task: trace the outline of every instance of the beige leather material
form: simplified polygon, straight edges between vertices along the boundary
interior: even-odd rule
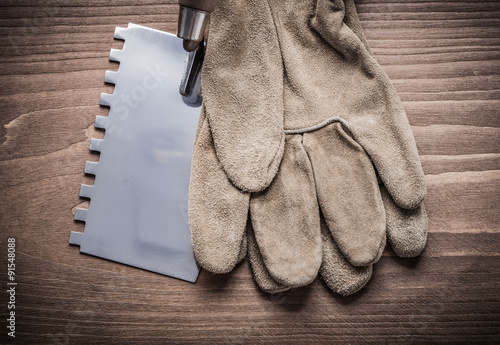
[[[288,288],[309,284],[319,274],[333,291],[343,294],[355,292],[367,282],[371,274],[371,265],[380,258],[388,238],[396,254],[405,257],[419,255],[427,240],[427,220],[422,202],[427,190],[414,138],[399,97],[386,74],[375,60],[363,35],[352,0],[316,0],[300,1],[258,0],[240,1],[220,0],[212,16],[202,81],[204,103],[193,154],[190,193],[189,215],[196,258],[202,267],[216,273],[229,272],[240,259],[242,242],[247,239],[249,256],[256,281],[266,291],[283,291]]]

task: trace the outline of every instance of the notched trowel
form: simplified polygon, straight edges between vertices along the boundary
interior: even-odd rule
[[[179,84],[187,78],[183,74],[193,54],[188,54],[183,47],[183,39],[171,34],[132,24],[125,28],[116,28],[114,37],[126,41],[122,50],[111,50],[110,60],[121,62],[117,72],[106,71],[105,82],[115,84],[114,94],[101,94],[100,104],[110,107],[109,117],[96,116],[95,127],[105,129],[104,140],[91,139],[90,150],[101,152],[99,162],[86,162],[85,173],[96,175],[94,186],[81,185],[80,196],[90,198],[90,205],[88,209],[77,208],[74,219],[85,222],[84,233],[72,232],[69,243],[80,246],[81,252],[192,282],[196,281],[199,271],[192,250],[187,212],[188,192],[192,147],[201,104],[199,72],[193,80],[185,97],[179,93]]]

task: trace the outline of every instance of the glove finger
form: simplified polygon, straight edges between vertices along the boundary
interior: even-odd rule
[[[399,257],[414,257],[420,254],[425,246],[427,239],[428,225],[428,221],[423,202],[417,208],[410,210],[404,209],[398,206],[394,201],[383,185],[380,188],[383,202],[386,210],[387,228],[387,236],[393,250]]]
[[[199,264],[207,270],[216,273],[226,273],[232,270],[241,259],[241,250],[248,214],[250,194],[238,190],[227,178],[216,156],[211,136],[210,129],[202,111],[194,147],[189,190],[189,220],[194,254]]]
[[[247,232],[248,256],[252,271],[253,277],[258,286],[265,292],[270,293],[277,293],[285,291],[291,288],[275,281],[269,273],[265,265],[257,244],[251,224],[248,221]]]
[[[358,291],[367,284],[371,277],[373,269],[373,265],[355,267],[349,263],[340,250],[333,239],[324,219],[321,220],[321,231],[323,246],[323,261],[319,272],[321,278],[333,292],[346,296],[353,294]]]
[[[209,36],[202,74],[202,86],[204,100],[218,158],[227,175],[238,188],[247,191],[260,191],[270,184],[279,167],[284,148],[283,117],[283,67],[276,30],[268,4],[265,0],[239,1],[219,0],[215,10],[211,15]]]
[[[315,7],[315,12],[311,20],[311,27],[331,46],[347,60],[352,61],[359,60],[362,68],[369,73],[373,73],[370,69],[370,65],[365,63],[363,56],[370,53],[367,43],[358,20],[354,4],[349,1],[343,0],[317,0]]]
[[[371,121],[365,117],[349,121],[353,136],[362,146],[370,156],[381,179],[398,206],[407,209],[417,208],[422,202],[426,193],[425,181],[417,150],[416,144],[404,111],[399,103],[399,98],[390,84],[388,95],[378,95],[377,98],[397,99],[398,102],[391,102],[383,107],[389,111],[379,119],[373,122],[372,128],[368,128],[365,123]],[[379,133],[375,137],[373,133]]]
[[[265,265],[273,279],[286,286],[301,286],[306,285],[313,281],[317,275],[322,259],[319,212],[314,184],[314,178],[310,162],[302,145],[302,135],[287,135],[284,156],[278,173],[270,187],[262,192],[252,194],[250,204],[250,214],[256,240]]]
[[[338,246],[349,262],[355,266],[366,266],[378,260],[385,246],[385,213],[381,198],[376,175],[371,162],[365,152],[344,130],[339,121],[312,132],[304,133],[304,146],[311,160],[314,173],[319,204],[328,226]]]

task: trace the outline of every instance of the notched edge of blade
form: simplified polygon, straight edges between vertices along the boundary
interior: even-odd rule
[[[78,232],[72,231],[70,235],[70,236],[69,244],[77,245],[81,246],[84,234],[83,232]]]

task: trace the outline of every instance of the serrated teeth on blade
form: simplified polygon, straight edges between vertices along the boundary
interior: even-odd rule
[[[102,93],[101,94],[99,104],[103,105],[104,106],[111,106],[113,102],[113,98],[114,98],[112,94]]]
[[[99,151],[100,153],[101,147],[103,140],[99,139],[91,138],[90,149],[92,151]]]
[[[91,198],[92,198],[93,192],[93,186],[82,184],[81,187],[79,195],[82,197]]]
[[[121,54],[122,54],[122,50],[116,49],[111,49],[110,51],[109,60],[114,61],[120,62]]]
[[[83,239],[83,236],[84,234],[80,232],[76,232],[72,231],[70,235],[70,238],[69,243],[71,244],[78,245],[82,246],[81,245]]]
[[[127,28],[120,27],[116,27],[115,30],[114,34],[114,38],[117,39],[125,40],[124,33],[126,32]]]
[[[108,121],[108,118],[104,116],[97,115],[95,120],[94,127],[102,129],[105,129],[107,125]]]
[[[87,216],[87,210],[82,208],[76,208],[75,213],[74,219],[78,221],[84,221],[85,223]]]
[[[118,72],[110,71],[106,71],[105,73],[105,77],[104,79],[106,83],[109,83],[116,84],[116,81],[118,76]]]
[[[96,174],[97,166],[98,168],[98,163],[96,162],[87,161],[84,169],[85,173],[94,175]]]

